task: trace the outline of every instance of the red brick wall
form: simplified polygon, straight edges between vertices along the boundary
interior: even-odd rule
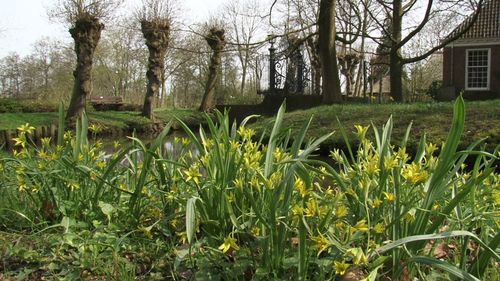
[[[466,91],[464,95],[466,98],[475,99],[500,98],[500,45],[483,45],[485,46],[477,45],[479,46],[455,47],[445,47],[443,53],[443,86],[445,87],[454,86],[458,93],[465,89],[465,75],[466,49],[483,48],[489,48],[491,51],[490,76],[490,91]]]

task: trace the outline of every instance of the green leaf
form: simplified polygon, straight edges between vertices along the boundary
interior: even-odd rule
[[[453,167],[454,161],[456,157],[456,151],[463,133],[465,124],[465,104],[461,95],[456,101],[454,107],[454,114],[451,128],[443,148],[441,151],[436,169],[425,186],[426,196],[420,210],[417,213],[415,222],[412,228],[414,234],[424,234],[427,226],[431,209],[435,201],[440,198],[442,194],[448,187],[446,180],[447,179],[447,175]]]
[[[489,263],[490,258],[495,255],[489,251],[482,251],[479,256],[474,263],[470,268],[469,272],[475,274],[481,278],[484,274]],[[500,243],[500,233],[497,233],[493,239],[490,242],[488,246],[492,249],[496,249],[499,247]],[[497,262],[498,260],[498,255],[497,257]]]
[[[365,278],[360,281],[375,281],[378,274],[378,270],[383,267],[381,266],[383,265],[381,265],[377,267],[371,271],[369,275]]]
[[[103,202],[104,201],[99,201],[98,205],[102,212],[107,216],[109,222],[110,220],[111,222],[111,217],[115,210],[115,209],[111,204]]]
[[[57,145],[62,146],[64,143],[64,132],[65,128],[64,113],[64,105],[62,101],[59,105],[58,120],[58,130]]]
[[[276,146],[276,140],[277,136],[280,131],[283,118],[285,111],[286,107],[284,102],[280,107],[275,120],[275,123],[271,132],[271,133],[266,154],[264,170],[264,174],[267,178],[268,177],[270,176],[272,172],[273,162],[273,158],[274,150]]]
[[[64,233],[68,233],[71,223],[71,222],[70,218],[65,216],[61,221],[60,225],[65,229]]]
[[[196,226],[196,206],[195,206],[197,198],[189,198],[186,204],[186,231],[188,242],[191,245],[194,239],[195,232]]]
[[[409,259],[409,263],[414,262],[429,265],[435,268],[440,269],[459,279],[469,281],[480,281],[479,279],[472,275],[444,261],[439,260],[435,258],[422,256],[416,256]]]
[[[466,237],[470,237],[476,241],[494,256],[500,260],[500,256],[480,239],[474,234],[468,231],[450,231],[442,233],[438,234],[416,235],[407,237],[400,239],[378,248],[372,253],[369,255],[368,260],[370,260],[375,257],[383,253],[394,249],[402,245],[407,244],[412,242],[429,240],[444,239],[462,236]]]

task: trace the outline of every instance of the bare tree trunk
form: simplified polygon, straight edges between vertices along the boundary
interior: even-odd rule
[[[170,23],[168,20],[163,21],[159,20],[148,21],[144,20],[141,23],[141,29],[147,45],[149,53],[148,64],[148,68],[146,75],[148,80],[146,93],[142,111],[142,115],[150,119],[153,119],[153,112],[154,98],[159,97],[162,80],[162,72],[163,74],[165,56],[169,41]]]
[[[342,98],[339,74],[337,60],[335,40],[336,34],[335,14],[336,0],[321,0],[320,5],[318,25],[319,41],[319,55],[321,59],[322,75],[323,81],[322,85],[323,103],[338,103],[342,102]]]
[[[400,48],[392,47],[390,51],[389,57],[390,83],[390,92],[391,96],[395,101],[399,102],[403,102],[403,90],[402,81],[403,67],[401,53]],[[393,46],[401,42],[402,34],[402,18],[401,13],[402,10],[401,1],[394,1],[393,5],[392,30]]]
[[[218,81],[218,71],[220,67],[221,63],[221,55],[226,43],[224,33],[226,32],[222,29],[213,28],[209,30],[209,35],[205,38],[213,52],[212,56],[210,61],[209,70],[207,81],[205,86],[205,90],[201,105],[199,109],[201,111],[209,111],[215,107],[216,103],[215,95],[216,93],[215,89]]]
[[[66,120],[70,120],[80,115],[85,108],[87,95],[88,97],[91,93],[92,88],[91,79],[91,75],[94,52],[100,38],[101,32],[104,28],[103,24],[99,22],[99,19],[89,15],[89,16],[81,18],[75,22],[75,26],[69,30],[70,33],[75,43],[75,51],[77,58],[77,63],[76,68],[73,73],[74,78],[74,84],[73,91],[69,107],[66,116]]]
[[[361,38],[360,53],[360,62],[358,70],[358,74],[356,78],[355,91],[355,95],[357,96],[361,96],[361,91],[363,91],[363,97],[367,96],[366,95],[366,90],[364,78],[365,78],[365,42],[366,38],[364,34],[367,32],[368,22],[368,11],[365,9],[363,13],[363,19],[361,32],[362,34]]]

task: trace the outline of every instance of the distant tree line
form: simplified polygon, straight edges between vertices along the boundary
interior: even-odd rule
[[[43,99],[62,99],[69,102],[73,117],[85,101],[74,97],[105,96],[114,95],[123,97],[126,102],[143,106],[143,115],[152,117],[152,108],[160,106],[212,108],[216,102],[232,103],[257,101],[261,98],[256,94],[265,84],[268,65],[268,43],[265,38],[277,39],[279,47],[290,52],[299,48],[304,52],[305,61],[310,68],[308,90],[311,94],[322,94],[325,103],[342,102],[344,96],[364,97],[375,91],[373,83],[378,81],[380,87],[385,76],[390,79],[391,97],[397,101],[411,100],[410,96],[422,91],[420,84],[430,85],[432,81],[423,77],[424,73],[434,73],[427,62],[433,53],[453,39],[445,36],[468,15],[475,18],[483,1],[434,0],[395,0],[391,1],[369,0],[354,1],[348,0],[276,0],[272,1],[244,0],[227,1],[219,15],[202,24],[191,25],[177,21],[182,13],[173,0],[144,0],[140,9],[134,14],[120,20],[114,19],[112,24],[106,21],[123,0],[62,0],[51,15],[67,23],[74,43],[62,43],[44,37],[34,45],[32,53],[22,58],[14,52],[0,60],[0,96]],[[201,103],[208,95],[212,101]]]

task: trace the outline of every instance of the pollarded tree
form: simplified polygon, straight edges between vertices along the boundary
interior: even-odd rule
[[[212,54],[209,66],[209,70],[203,98],[200,108],[200,111],[207,111],[212,110],[215,106],[216,101],[215,96],[215,90],[221,64],[222,52],[226,44],[225,36],[225,32],[223,28],[213,26],[215,27],[210,28],[205,38],[208,44],[212,50]]]
[[[154,98],[158,96],[162,85],[165,61],[166,54],[170,39],[170,35],[174,11],[174,2],[170,0],[143,0],[143,5],[142,9],[139,13],[139,18],[141,26],[141,30],[145,39],[149,51],[148,68],[146,75],[148,80],[146,94],[142,111],[143,116],[153,119],[153,114]]]
[[[71,99],[66,118],[68,120],[72,119],[81,114],[85,107],[87,97],[90,96],[92,88],[91,80],[91,76],[94,53],[96,47],[100,39],[102,30],[104,29],[103,21],[107,19],[123,0],[59,0],[52,10],[49,13],[50,17],[64,22],[70,25],[69,31],[74,41],[74,49],[77,59],[76,67],[73,73],[74,79],[74,85]]]

